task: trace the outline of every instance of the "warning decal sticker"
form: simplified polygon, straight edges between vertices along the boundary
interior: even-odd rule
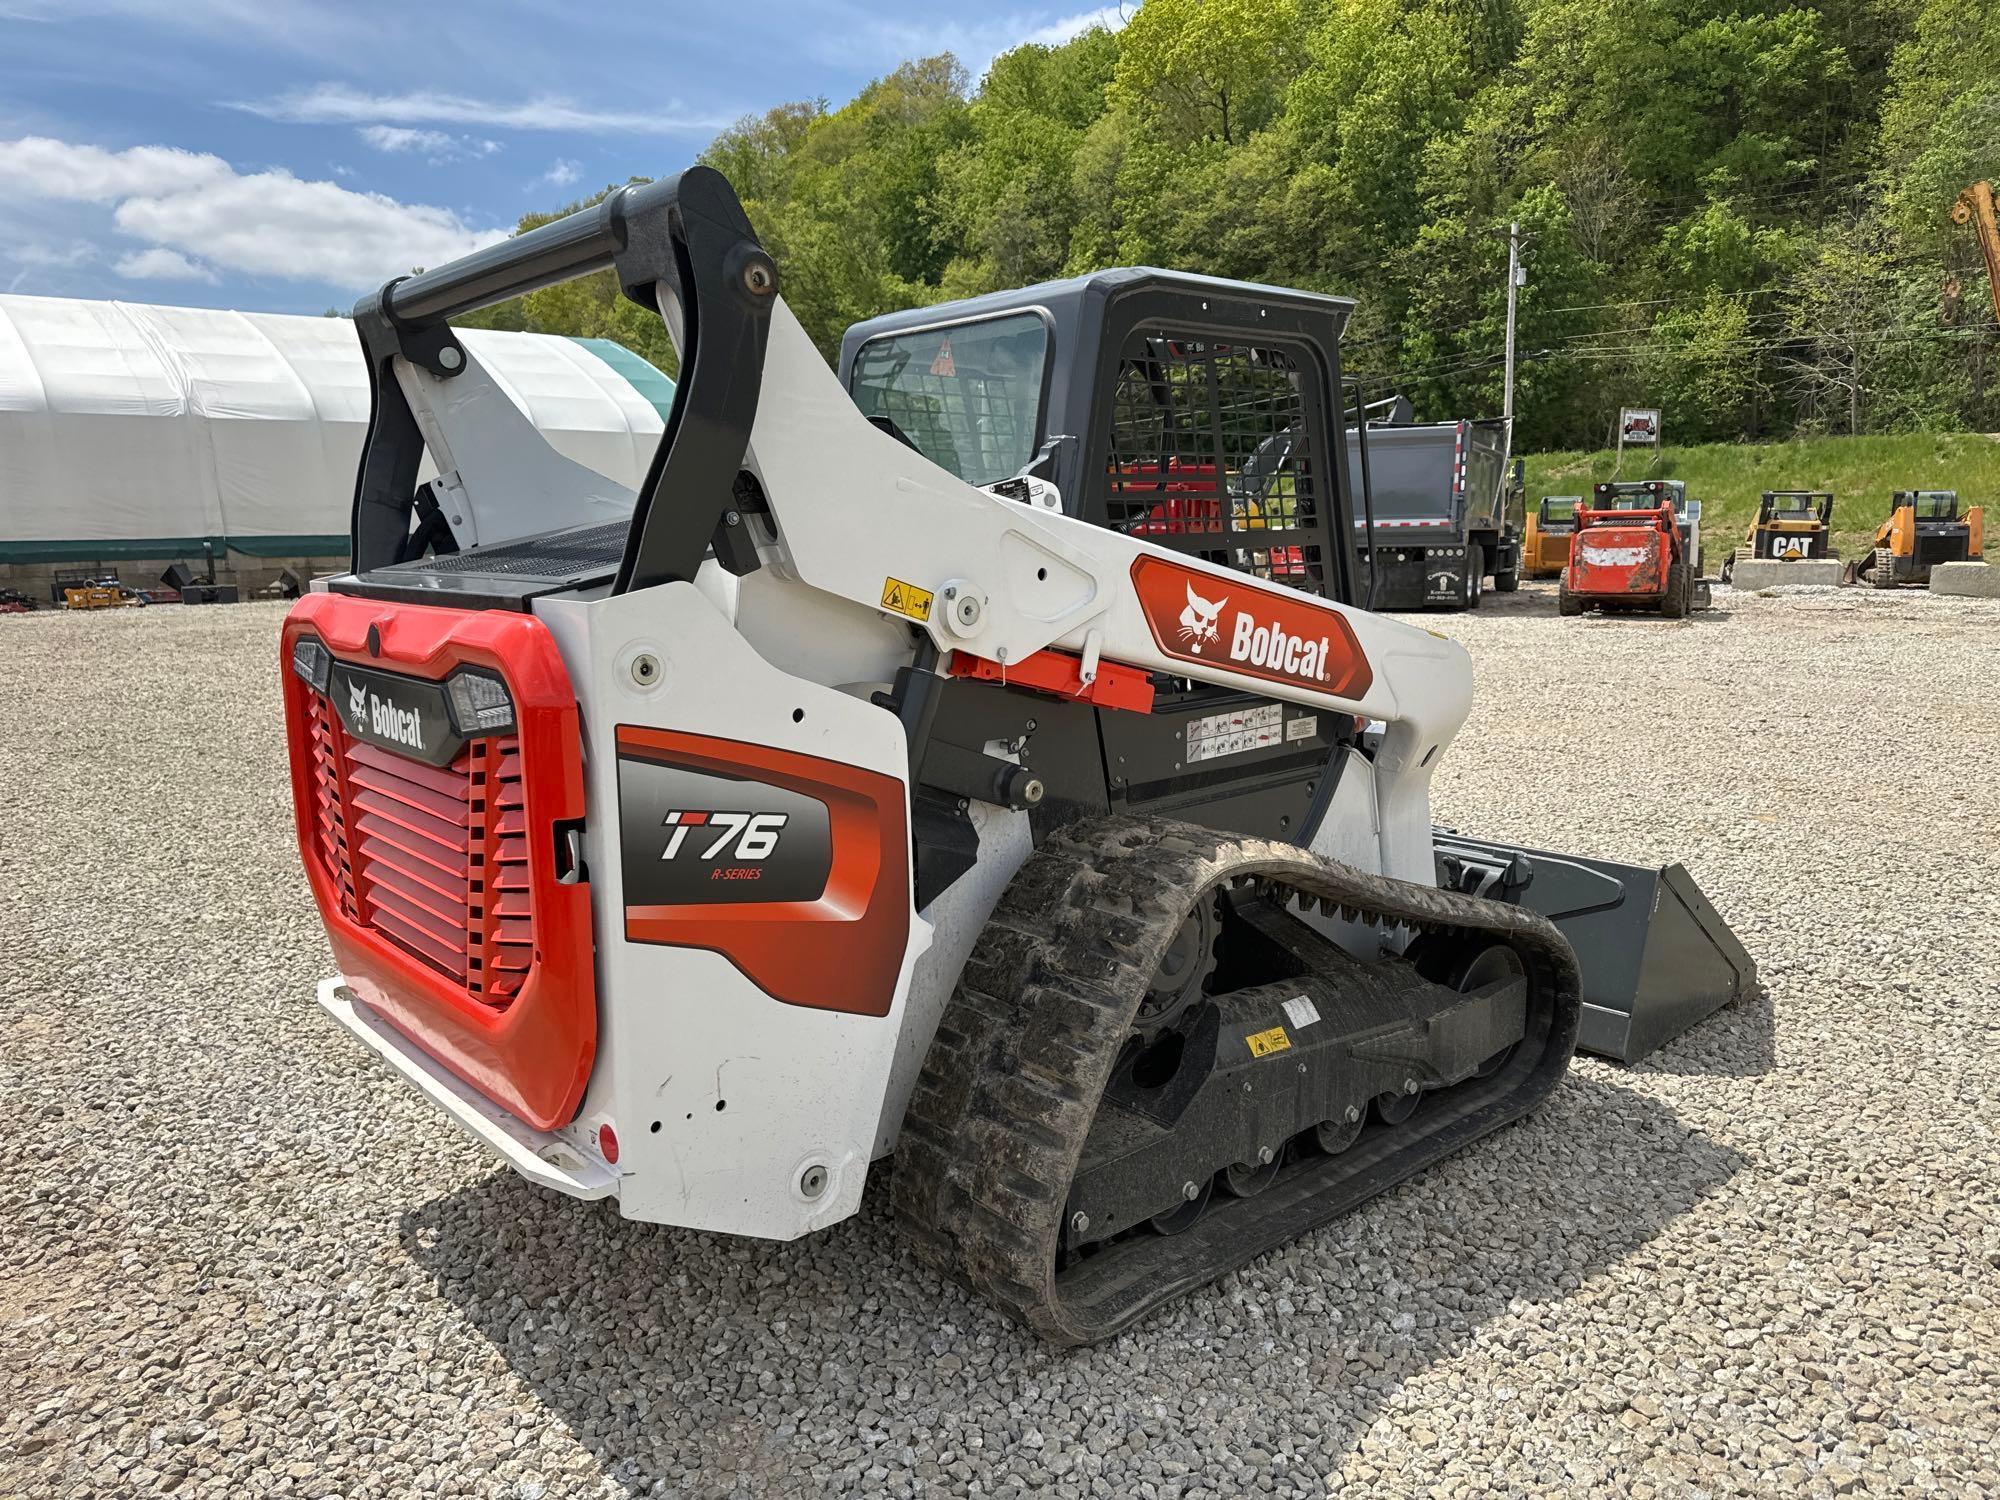
[[[1282,1025],[1247,1036],[1246,1042],[1252,1055],[1256,1057],[1265,1057],[1291,1048],[1291,1040]]]
[[[881,596],[881,608],[920,622],[927,622],[931,615],[934,593],[890,576],[885,579]]]

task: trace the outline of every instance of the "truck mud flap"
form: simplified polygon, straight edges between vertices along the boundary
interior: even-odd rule
[[[1440,828],[1434,838],[1440,886],[1519,904],[1550,919],[1575,948],[1581,972],[1583,1003],[1578,1048],[1629,1063],[1642,1059],[1724,1005],[1754,993],[1757,983],[1756,963],[1683,866],[1643,867],[1471,838]]]

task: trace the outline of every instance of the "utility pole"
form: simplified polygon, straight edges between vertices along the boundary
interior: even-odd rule
[[[1509,256],[1507,282],[1503,416],[1506,420],[1510,451],[1514,401],[1516,352],[1516,319],[1518,290],[1525,278],[1520,259],[1521,239],[1519,221],[1512,221],[1509,227]]]

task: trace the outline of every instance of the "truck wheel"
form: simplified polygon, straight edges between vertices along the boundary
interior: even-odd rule
[[[1469,548],[1467,554],[1467,574],[1464,589],[1464,607],[1469,610],[1477,610],[1483,598],[1485,568],[1485,556],[1483,547],[1475,546]]]
[[[1507,593],[1517,592],[1521,575],[1517,569],[1493,574],[1493,585],[1496,592]]]
[[[1558,614],[1566,617],[1580,615],[1583,611],[1583,602],[1569,590],[1566,568],[1559,576],[1558,595]]]
[[[1691,575],[1686,562],[1675,562],[1669,566],[1666,588],[1661,604],[1661,612],[1665,618],[1680,619],[1688,616],[1692,595]]]

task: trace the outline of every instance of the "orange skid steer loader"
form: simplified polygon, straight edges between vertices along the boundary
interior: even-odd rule
[[[1688,616],[1695,602],[1695,573],[1673,503],[1664,502],[1654,509],[1596,509],[1578,506],[1569,562],[1559,580],[1559,613],[1570,617],[1593,607],[1603,611],[1658,611],[1663,617],[1677,619]]]

